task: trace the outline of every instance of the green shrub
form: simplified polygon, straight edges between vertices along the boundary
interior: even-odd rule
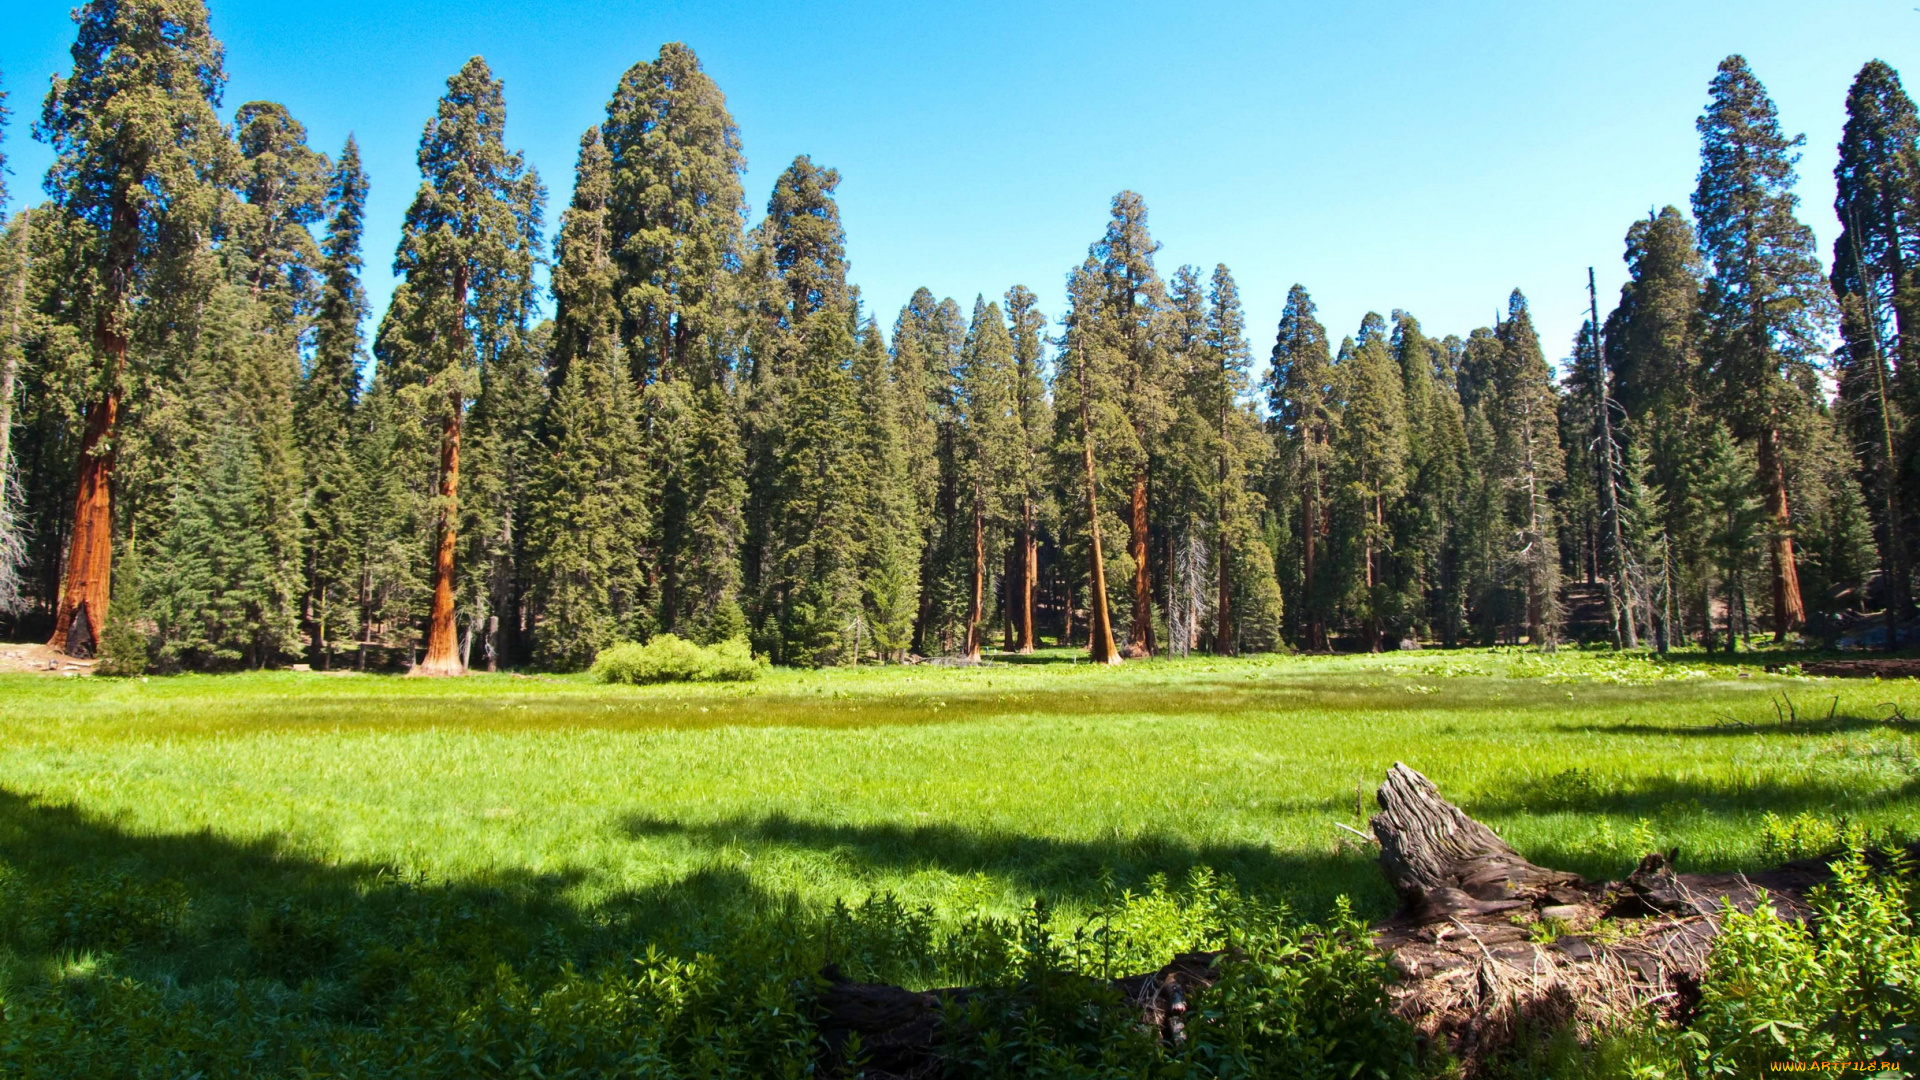
[[[1915,937],[1914,904],[1917,898],[1912,868],[1897,858],[1889,872],[1875,872],[1857,847],[1842,861],[1834,863],[1835,880],[1811,894],[1814,916],[1807,925],[1785,920],[1764,903],[1746,915],[1729,909],[1709,964],[1696,1017],[1684,1037],[1692,1050],[1695,1076],[1766,1076],[1770,1062],[1911,1061],[1917,1043],[1916,1018],[1920,1016],[1920,940]]]
[[[599,652],[590,671],[600,681],[611,683],[645,684],[675,682],[749,681],[759,677],[763,666],[753,658],[746,642],[738,638],[703,647],[670,633],[657,635],[644,644],[625,642]]]

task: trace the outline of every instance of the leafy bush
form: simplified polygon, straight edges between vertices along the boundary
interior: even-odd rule
[[[1697,1016],[1684,1036],[1692,1052],[1696,1076],[1765,1076],[1771,1061],[1911,1061],[1920,1036],[1920,940],[1915,937],[1914,904],[1918,899],[1911,867],[1896,857],[1888,872],[1876,872],[1858,847],[1843,860],[1834,864],[1835,880],[1811,894],[1814,918],[1805,925],[1783,919],[1764,903],[1747,915],[1729,909],[1708,968]]]
[[[736,638],[708,646],[702,646],[665,632],[642,644],[627,641],[599,652],[591,668],[592,675],[605,683],[647,684],[673,682],[749,681],[759,677],[763,666],[753,658],[746,642]]]

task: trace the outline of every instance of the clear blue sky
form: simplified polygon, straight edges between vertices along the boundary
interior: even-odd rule
[[[378,311],[392,286],[388,269],[401,215],[416,184],[413,147],[447,75],[477,53],[506,81],[510,137],[546,177],[555,210],[566,202],[578,133],[598,119],[621,71],[671,39],[690,43],[727,95],[751,164],[746,187],[757,218],[777,172],[799,152],[837,168],[853,278],[885,324],[919,284],[963,301],[1027,283],[1057,318],[1066,274],[1101,230],[1110,196],[1127,187],[1146,196],[1163,265],[1228,263],[1242,287],[1256,356],[1264,359],[1289,285],[1306,284],[1336,340],[1371,310],[1408,309],[1434,334],[1483,326],[1517,285],[1531,298],[1548,356],[1564,356],[1585,311],[1585,267],[1598,267],[1604,311],[1622,279],[1621,239],[1631,219],[1667,202],[1685,208],[1698,163],[1694,122],[1718,60],[1742,52],[1778,102],[1786,129],[1808,134],[1799,192],[1825,255],[1833,237],[1831,172],[1847,86],[1861,63],[1878,55],[1920,85],[1920,0],[1747,0],[1719,3],[968,3],[639,3],[476,0],[411,4],[213,0],[213,28],[228,46],[228,111],[251,98],[284,101],[330,153],[354,131],[371,172],[367,281]],[[0,62],[16,113],[7,138],[14,206],[36,192],[49,155],[26,134],[50,73],[67,68],[68,0],[0,0]]]

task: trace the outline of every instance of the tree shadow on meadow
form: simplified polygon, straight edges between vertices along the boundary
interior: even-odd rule
[[[1366,909],[1382,908],[1392,901],[1371,856],[1336,850],[1333,836],[1319,853],[1289,852],[1254,843],[1198,843],[1163,832],[1073,840],[1014,832],[982,831],[946,824],[852,824],[810,821],[779,813],[756,817],[743,816],[703,822],[687,822],[634,813],[621,823],[629,839],[677,838],[702,848],[781,848],[828,855],[857,872],[896,875],[931,869],[958,876],[981,875],[1006,882],[1015,893],[1056,903],[1093,904],[1126,889],[1139,890],[1156,875],[1176,883],[1200,866],[1231,876],[1248,891],[1283,897],[1304,913],[1317,917],[1339,896],[1347,894]]]
[[[1557,726],[1562,730],[1611,735],[1649,735],[1718,738],[1766,736],[1786,737],[1831,735],[1878,731],[1909,735],[1920,733],[1920,717],[1909,716],[1902,703],[1891,701],[1880,704],[1875,713],[1839,709],[1839,695],[1790,695],[1784,691],[1771,696],[1766,704],[1746,706],[1740,716],[1724,709],[1693,723],[1672,723],[1629,721],[1606,724],[1563,723]]]
[[[798,898],[770,891],[735,868],[709,867],[656,887],[632,890],[583,909],[568,896],[585,874],[499,870],[464,880],[434,879],[385,864],[314,859],[277,838],[235,839],[209,831],[166,833],[130,831],[108,818],[0,788],[0,983],[44,977],[109,956],[112,973],[189,989],[263,980],[311,990],[320,1009],[351,1019],[422,970],[455,984],[484,985],[503,964],[536,981],[571,967],[624,962],[654,946],[688,954],[746,926],[778,924],[808,926]]]

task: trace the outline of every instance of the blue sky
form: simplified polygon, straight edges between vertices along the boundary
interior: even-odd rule
[[[1066,274],[1101,230],[1111,195],[1128,187],[1146,196],[1165,274],[1181,263],[1229,264],[1241,286],[1256,356],[1264,359],[1289,285],[1306,284],[1336,340],[1371,310],[1408,309],[1434,334],[1486,324],[1516,285],[1530,296],[1549,356],[1563,356],[1584,314],[1586,266],[1598,268],[1604,311],[1623,277],[1620,242],[1631,219],[1668,202],[1685,208],[1697,166],[1696,118],[1717,61],[1743,52],[1778,102],[1786,129],[1808,134],[1799,192],[1825,253],[1833,239],[1831,171],[1848,82],[1875,55],[1920,83],[1920,15],[1913,0],[1691,3],[1044,3],[896,4],[516,2],[298,4],[213,0],[214,30],[228,46],[228,111],[251,98],[284,101],[330,153],[354,131],[371,171],[367,281],[378,311],[392,285],[388,269],[400,219],[416,183],[413,148],[447,76],[472,54],[484,55],[507,85],[510,141],[525,150],[563,206],[579,132],[598,119],[621,71],[671,39],[690,43],[727,95],[751,164],[746,187],[757,218],[777,173],[799,152],[837,168],[853,278],[885,323],[919,284],[963,301],[1027,283],[1057,317]],[[26,133],[51,72],[65,69],[72,32],[64,0],[0,0],[0,62],[15,113],[6,141],[14,206],[36,193],[49,156]]]

